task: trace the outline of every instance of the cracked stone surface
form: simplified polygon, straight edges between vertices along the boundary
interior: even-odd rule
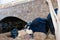
[[[29,22],[33,20],[38,17],[45,18],[46,18],[49,12],[49,10],[45,0],[35,0],[30,2],[19,4],[16,5],[11,7],[12,6],[5,8],[0,8],[0,20],[4,18],[4,17],[13,16],[20,18],[23,20],[26,20],[24,21]],[[16,39],[21,40],[20,38],[14,39],[6,37],[6,34],[0,34],[0,40],[6,40],[4,39],[9,40],[18,40]],[[52,0],[54,8],[57,8],[57,5],[55,0]],[[31,38],[31,40],[32,40],[32,39]],[[49,38],[49,40],[50,40],[50,39]]]
[[[47,14],[48,16],[49,10],[45,0],[35,0],[30,2],[19,4],[16,5],[11,7],[12,6],[5,8],[0,8],[0,20],[4,18],[4,17],[13,16],[20,18],[28,22],[29,22],[38,17],[46,18]],[[54,8],[56,8],[56,3],[52,3],[54,4]],[[55,1],[54,0],[54,2],[55,2]]]

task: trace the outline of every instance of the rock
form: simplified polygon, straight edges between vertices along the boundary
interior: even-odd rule
[[[0,40],[7,40],[7,37],[4,35],[0,35]]]
[[[15,40],[33,40],[35,39],[31,39],[33,38],[28,34],[25,35],[16,37]]]
[[[49,30],[47,26],[47,19],[41,18],[40,17],[35,19],[34,19],[31,24],[29,29],[30,29],[34,32],[42,32],[46,34],[47,34],[48,30]]]
[[[18,35],[18,30],[19,29],[15,28],[11,31],[11,36],[12,38],[16,38]]]
[[[21,35],[22,37],[27,34],[25,31],[26,30],[20,30],[19,32],[18,30],[18,34],[19,38]]]
[[[34,40],[45,40],[46,38],[46,34],[41,32],[35,32],[34,35]]]
[[[22,40],[33,40],[31,35],[29,35],[25,30],[21,30],[19,31],[18,32],[18,38],[20,38]]]
[[[51,16],[52,15],[48,14],[47,19],[47,24],[50,29],[51,33],[55,35],[55,31],[52,21]],[[56,12],[57,15],[57,11],[58,9],[57,8],[53,10]]]
[[[53,34],[49,34],[46,40],[55,40],[55,36]]]
[[[26,33],[31,34],[33,34],[33,31],[29,29],[26,29]]]
[[[0,34],[0,40],[14,40],[12,38],[7,36],[4,34]]]
[[[2,31],[3,33],[8,32],[15,28],[18,28],[16,29],[20,30],[24,28],[24,26],[28,23],[26,22],[25,21],[20,19],[16,17],[11,16],[7,16],[9,17],[6,17],[1,20],[0,21],[2,22],[0,22],[2,26],[1,25],[0,30],[2,27]]]
[[[28,40],[33,38],[28,34],[24,35],[24,38],[22,39]]]

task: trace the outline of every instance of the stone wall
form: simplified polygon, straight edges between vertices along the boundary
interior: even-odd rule
[[[35,0],[30,2],[19,4],[15,5],[15,6],[4,8],[0,8],[0,20],[4,18],[4,17],[13,16],[20,18],[28,22],[33,20],[34,19],[38,17],[45,18],[46,18],[49,12],[49,10],[45,0]],[[57,7],[56,2],[53,0],[52,1],[55,9]]]

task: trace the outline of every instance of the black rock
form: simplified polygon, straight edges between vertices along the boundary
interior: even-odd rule
[[[8,23],[6,23],[2,22],[2,33],[6,32],[7,30],[8,32],[8,27],[9,27]]]
[[[30,29],[34,32],[42,32],[46,34],[47,34],[48,30],[49,30],[47,26],[47,20],[43,18],[37,18],[33,20],[30,26]]]
[[[24,28],[24,26],[28,23],[26,22],[25,21],[20,19],[16,17],[10,16],[3,18],[0,23],[1,23],[0,29],[1,27],[2,29],[2,33],[8,32],[15,28],[18,28],[16,29],[20,30]]]
[[[2,23],[0,21],[0,33],[2,33],[2,28],[3,30],[2,26]]]
[[[15,28],[11,31],[11,36],[12,38],[16,38],[18,35],[18,30],[19,29]]]
[[[52,21],[50,13],[49,13],[47,17],[47,24],[50,29],[51,33],[54,35],[55,35],[55,31]],[[58,9],[57,8],[53,10],[56,12],[57,15],[57,11]]]

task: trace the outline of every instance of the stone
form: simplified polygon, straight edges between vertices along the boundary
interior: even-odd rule
[[[55,40],[55,35],[51,34],[48,34],[47,39],[45,40]]]
[[[51,32],[51,33],[55,35],[55,31],[52,21],[51,16],[52,15],[48,14],[47,19],[47,24]],[[57,15],[57,11],[58,9],[57,8],[53,10],[56,12]]]
[[[21,30],[19,31],[18,32],[18,36],[20,37],[21,36],[22,37],[27,34],[25,31],[26,30]]]
[[[36,32],[32,35],[34,35],[34,40],[45,40],[46,38],[46,34],[41,32]]]

